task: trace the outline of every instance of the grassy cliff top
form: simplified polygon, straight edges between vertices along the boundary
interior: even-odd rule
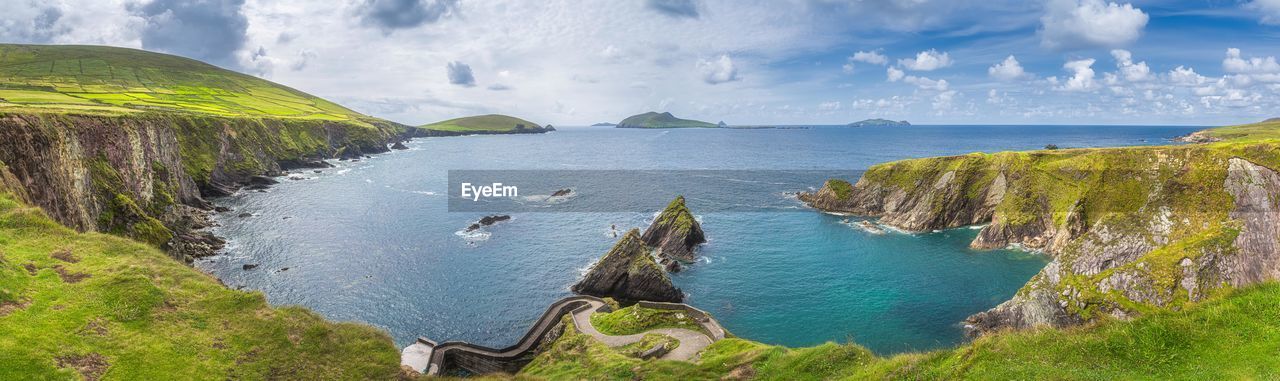
[[[119,379],[394,379],[399,371],[397,349],[387,334],[373,327],[357,324],[327,322],[320,316],[301,307],[272,308],[261,293],[229,290],[214,278],[170,258],[153,247],[119,237],[95,233],[79,233],[58,224],[38,208],[23,203],[0,182],[0,354],[0,379]]]
[[[1280,285],[1268,284],[1234,292],[1228,296],[1175,312],[1161,312],[1126,321],[1108,320],[1092,326],[1069,329],[1046,329],[988,335],[958,347],[938,351],[906,353],[888,357],[878,356],[858,345],[830,343],[804,348],[787,348],[736,338],[721,339],[705,350],[697,363],[637,359],[597,342],[571,328],[521,372],[518,376],[564,379],[708,380],[727,379],[795,380],[873,380],[896,379],[929,380],[1046,379],[1065,380],[1150,379],[1269,379],[1280,373],[1280,362],[1274,361],[1274,354],[1280,350]],[[635,319],[643,314],[635,312],[620,316]]]
[[[1234,141],[1238,142],[1274,139],[1280,139],[1280,119],[1276,118],[1272,118],[1262,122],[1256,123],[1221,127],[1204,130],[1203,133],[1213,137],[1227,141]]]
[[[654,112],[648,112],[642,114],[631,116],[618,123],[617,127],[622,128],[717,128],[717,124],[694,120],[676,118],[671,113],[667,112],[660,113]]]
[[[127,114],[151,110],[186,112],[227,116],[292,118],[343,121],[357,121],[368,117],[328,101],[282,85],[187,58],[133,49],[101,46],[24,45],[0,44],[0,111],[35,112],[66,112],[108,114]]]
[[[462,132],[506,132],[515,131],[519,129],[532,129],[543,128],[540,125],[523,119],[505,115],[493,114],[457,118],[421,126],[420,128],[432,130]]]

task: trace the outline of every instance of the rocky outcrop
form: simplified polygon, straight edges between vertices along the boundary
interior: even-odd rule
[[[696,259],[695,249],[697,245],[705,243],[706,239],[701,226],[687,207],[683,196],[678,196],[660,213],[642,235],[642,239],[646,245],[655,249],[657,254],[666,266],[669,261],[691,262]]]
[[[1209,143],[1221,141],[1222,139],[1213,136],[1205,130],[1198,131],[1185,135],[1173,138],[1174,141],[1188,143]]]
[[[976,248],[1020,247],[1039,250],[1052,260],[1011,299],[990,310],[968,317],[966,327],[974,334],[998,329],[1075,325],[1107,316],[1124,319],[1155,310],[1180,309],[1227,286],[1240,287],[1280,278],[1280,256],[1277,252],[1280,223],[1280,178],[1272,168],[1280,167],[1272,153],[1277,148],[1268,142],[1229,146],[1199,145],[982,154],[902,161],[873,167],[854,185],[831,180],[818,191],[799,195],[810,206],[828,211],[880,217],[880,223],[915,232],[986,223],[970,245]]]
[[[194,216],[212,207],[204,198],[226,195],[251,182],[263,187],[273,180],[256,176],[281,174],[287,166],[328,166],[322,160],[346,152],[373,153],[387,151],[386,143],[399,133],[400,126],[378,120],[365,125],[343,122],[273,119],[228,118],[182,114],[145,113],[122,116],[88,116],[61,114],[0,114],[0,158],[29,200],[59,222],[81,231],[102,231],[134,238],[166,249],[174,256],[188,261],[220,245],[209,236],[190,232],[209,224]]]
[[[585,277],[570,288],[575,293],[600,297],[608,297],[629,301],[641,301],[680,302],[684,299],[682,291],[674,286],[662,268],[655,262],[640,235],[638,229],[632,229],[623,236],[610,251],[594,264]]]

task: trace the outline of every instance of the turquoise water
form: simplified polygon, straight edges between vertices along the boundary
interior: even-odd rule
[[[685,193],[711,241],[701,249],[703,260],[673,278],[692,304],[713,313],[733,334],[762,342],[795,346],[854,341],[883,354],[951,346],[963,340],[958,321],[1007,299],[1047,262],[1040,255],[1006,250],[974,251],[966,247],[977,231],[967,228],[921,234],[871,234],[840,222],[842,218],[806,209],[786,193],[808,190],[829,176],[856,177],[859,169],[881,162],[906,158],[1038,148],[1048,144],[1070,147],[1168,144],[1168,138],[1199,129],[1192,127],[1037,126],[916,126],[904,128],[852,128],[816,126],[804,129],[727,130],[723,129],[653,130],[566,127],[552,134],[421,139],[408,144],[412,148],[305,175],[306,181],[284,181],[266,193],[245,192],[217,201],[236,210],[220,215],[216,233],[230,239],[225,253],[196,264],[231,286],[263,291],[274,305],[304,304],[332,319],[361,321],[387,329],[401,346],[419,336],[499,346],[515,341],[548,304],[569,294],[568,288],[614,241],[609,228],[645,227],[661,203],[650,209],[609,208],[609,198],[591,198],[592,184],[563,184],[583,194],[568,203],[600,203],[593,213],[513,213],[513,219],[485,229],[482,235],[462,235],[459,231],[486,213],[449,211],[447,171],[468,169],[783,170],[796,172],[766,181],[725,181],[691,190],[671,182],[659,188],[638,181],[632,186],[666,199]],[[716,207],[748,202],[745,212]],[[243,263],[262,265],[246,272]],[[238,218],[245,211],[256,216]]]

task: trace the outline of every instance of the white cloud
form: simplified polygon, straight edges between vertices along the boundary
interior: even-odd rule
[[[852,55],[849,59],[851,61],[863,62],[878,65],[886,65],[889,61],[888,57],[882,54],[878,51],[858,51]]]
[[[829,102],[824,102],[819,104],[817,108],[820,111],[828,111],[826,112],[841,110],[842,106],[841,102],[837,101],[831,101]]]
[[[1264,24],[1275,25],[1280,25],[1280,0],[1254,0],[1245,4],[1244,9],[1257,12],[1260,17],[1260,22]]]
[[[998,80],[1005,81],[1013,81],[1031,76],[1025,72],[1023,68],[1014,56],[1011,55],[1001,62],[989,67],[988,72],[989,76]]]
[[[903,79],[905,75],[903,71],[898,69],[894,67],[887,67],[887,80],[890,82],[896,82]]]
[[[701,75],[704,82],[714,85],[738,80],[737,69],[731,58],[726,54],[712,61],[703,60],[701,59],[697,62],[696,66]]]
[[[1062,67],[1073,74],[1060,86],[1056,88],[1059,90],[1066,91],[1093,91],[1099,87],[1095,80],[1095,71],[1090,67],[1097,61],[1091,58],[1087,59],[1068,61]]]
[[[1117,67],[1122,76],[1126,81],[1133,82],[1140,82],[1152,79],[1150,74],[1150,70],[1145,61],[1136,63],[1133,62],[1131,52],[1121,49],[1115,49],[1110,52],[1116,61]]]
[[[1127,3],[1122,5],[1112,2],[1105,3],[1101,0],[1051,0],[1046,7],[1046,13],[1041,19],[1041,44],[1045,47],[1053,49],[1072,49],[1090,47],[1116,47],[1130,44],[1139,38],[1149,19],[1148,15],[1141,10]]]
[[[854,65],[850,63],[847,63],[842,65],[842,71],[845,73],[853,73],[855,69]]]
[[[1229,48],[1223,61],[1223,70],[1229,73],[1250,74],[1267,74],[1280,73],[1280,66],[1275,57],[1271,56],[1263,58],[1257,57],[1253,57],[1246,59],[1242,57],[1241,49],[1236,48]]]
[[[1207,78],[1195,72],[1193,68],[1185,67],[1180,65],[1168,73],[1169,79],[1172,84],[1180,86],[1201,86],[1209,80]]]
[[[953,101],[959,93],[953,90],[942,91],[933,98],[932,106],[935,111],[942,111],[951,110],[953,107]],[[943,81],[944,85],[945,81]]]
[[[953,63],[947,52],[940,52],[934,49],[919,52],[915,58],[899,59],[899,65],[906,69],[916,71],[930,71],[951,66]]]
[[[908,76],[903,79],[904,82],[915,85],[919,88],[926,90],[947,91],[949,88],[949,83],[944,79],[934,80],[926,77]]]

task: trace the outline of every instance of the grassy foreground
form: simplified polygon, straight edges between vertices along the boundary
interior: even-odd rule
[[[644,379],[648,380],[731,379],[791,380],[866,379],[986,380],[993,379],[1044,379],[1067,380],[1274,379],[1280,376],[1280,286],[1272,283],[1234,292],[1223,298],[1198,305],[1183,311],[1155,313],[1129,321],[1106,320],[1086,327],[998,333],[953,349],[880,358],[856,344],[827,343],[819,346],[793,349],[734,338],[721,340],[707,349],[698,363],[638,359],[608,348],[571,329],[519,374],[520,378],[549,379]]]
[[[388,335],[376,328],[350,323],[332,323],[305,309],[296,307],[270,308],[262,294],[228,290],[215,279],[170,258],[151,246],[111,235],[75,232],[54,222],[39,209],[16,201],[13,195],[0,188],[0,379],[109,379],[113,380],[180,379],[393,379],[398,373],[399,354]]]

